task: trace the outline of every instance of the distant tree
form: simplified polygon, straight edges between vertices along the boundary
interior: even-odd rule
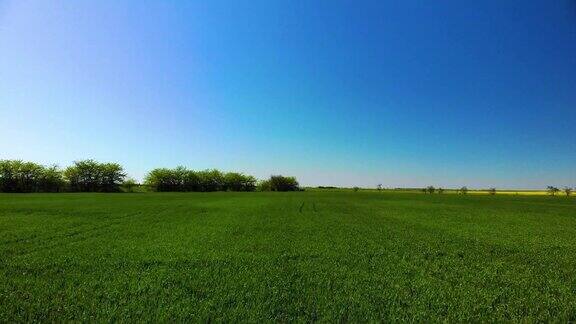
[[[18,192],[38,192],[41,179],[44,168],[42,166],[32,162],[23,162],[19,161],[19,167],[17,171],[18,178],[17,179]]]
[[[421,189],[422,192],[426,194],[427,193],[428,193],[427,187],[425,187]]]
[[[128,192],[133,192],[134,188],[138,185],[136,181],[134,179],[130,178],[127,179],[122,182],[122,187]]]
[[[0,160],[0,192],[15,192],[17,185],[17,173],[16,169],[14,165],[15,161],[9,160]]]
[[[287,177],[279,175],[274,175],[269,178],[270,185],[270,190],[273,191],[298,191],[300,190],[298,181],[297,181],[295,177]]]
[[[377,190],[380,191],[382,190],[382,184],[378,184],[377,186]]]
[[[488,193],[491,195],[496,195],[496,190],[497,192],[496,188],[490,188],[489,190],[488,188]]]
[[[353,191],[356,192],[358,192],[360,188],[356,186],[354,188],[353,186]]]
[[[468,192],[468,188],[466,186],[462,186],[464,187],[461,187],[459,191],[460,191],[461,194],[466,195]]]
[[[61,171],[55,166],[47,167],[31,162],[24,162],[20,160],[0,160],[0,192],[57,192],[63,189],[64,183]]]
[[[435,191],[436,190],[434,186],[429,186],[426,188],[426,192],[430,194],[433,194]]]
[[[145,177],[144,184],[154,191],[162,192],[169,191],[176,191],[177,187],[177,181],[172,170],[165,168],[157,168],[150,171]]]
[[[254,191],[256,187],[256,180],[254,177],[245,175],[244,174],[231,172],[224,175],[224,181],[226,190],[233,191]]]
[[[72,191],[88,192],[91,191],[98,191],[99,182],[100,174],[99,165],[96,161],[92,160],[85,160],[83,161],[75,161],[72,166],[65,168],[64,175],[67,180],[69,184],[69,189]]]
[[[179,187],[179,191],[202,191],[202,185],[201,178],[198,172],[193,170],[189,170],[183,167],[178,167],[173,171],[177,179],[177,183]]]
[[[56,165],[52,165],[52,166],[44,168],[41,177],[40,185],[41,191],[46,192],[60,192],[66,189],[65,188],[66,182],[65,182],[62,170]]]
[[[445,190],[442,188],[438,188],[437,190],[438,194],[443,194]]]
[[[572,193],[572,188],[566,187],[565,186],[564,190],[563,190],[567,197],[569,197]]]
[[[64,172],[64,176],[68,180],[71,191],[90,192],[117,192],[126,175],[123,171],[123,169],[118,163],[100,163],[93,160],[85,160],[81,161],[75,161],[73,165],[67,168]]]
[[[269,179],[265,180],[262,180],[257,182],[256,189],[258,191],[272,191],[271,188],[271,183]]]
[[[101,163],[99,166],[100,171],[99,186],[99,191],[106,192],[116,192],[120,191],[120,186],[125,179],[126,175],[121,165],[117,163]]]
[[[199,178],[200,178],[201,190],[206,192],[210,192],[224,190],[225,188],[224,178],[224,174],[220,171],[215,169],[207,170],[198,172]]]
[[[554,196],[561,190],[556,187],[552,186],[548,186],[547,188],[547,192],[551,195]]]

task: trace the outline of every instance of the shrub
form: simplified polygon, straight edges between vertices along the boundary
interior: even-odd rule
[[[461,194],[466,195],[468,192],[468,188],[466,186],[462,186],[464,187],[461,187],[459,191],[460,191]]]

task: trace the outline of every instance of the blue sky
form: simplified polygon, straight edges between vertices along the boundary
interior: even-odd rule
[[[376,186],[379,182],[388,187],[413,186],[535,188],[576,185],[576,2],[571,0],[545,1],[321,1],[12,1],[0,0],[0,157],[66,165],[74,160],[88,158],[122,163],[130,175],[140,180],[150,168],[183,165],[196,169],[215,168],[247,172],[262,178],[277,173],[297,176],[304,185]]]

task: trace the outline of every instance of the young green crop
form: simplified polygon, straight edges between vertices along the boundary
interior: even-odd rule
[[[0,194],[0,322],[125,321],[215,321],[236,322],[289,321],[364,322],[368,321],[469,322],[487,321],[565,322],[576,320],[576,199],[569,197],[497,195],[431,195],[370,191],[311,191],[304,192],[77,194]]]

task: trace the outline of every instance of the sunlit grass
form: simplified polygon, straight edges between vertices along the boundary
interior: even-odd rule
[[[147,193],[125,194],[46,194],[0,195],[0,322],[44,321],[49,322],[76,321],[223,321],[227,322],[298,321],[438,321],[459,322],[482,321],[575,321],[576,315],[576,199],[533,195],[470,195],[348,191],[309,191],[290,193]]]

